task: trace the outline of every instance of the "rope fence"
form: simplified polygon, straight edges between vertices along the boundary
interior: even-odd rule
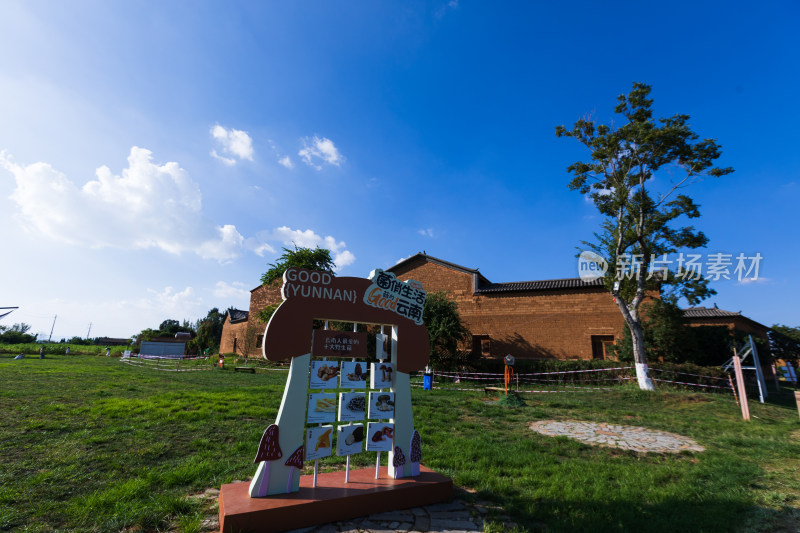
[[[525,373],[516,374],[514,382],[509,384],[509,390],[522,393],[537,393],[599,391],[613,390],[618,386],[637,379],[632,366],[595,369]],[[474,372],[433,371],[431,388],[435,390],[448,390],[478,392],[485,392],[494,386],[504,387],[504,373]],[[688,380],[682,381],[651,377],[652,381],[683,387],[698,387],[694,390],[711,392],[726,391],[733,394],[728,378],[654,368],[650,368],[651,371],[694,377],[700,380],[712,380],[725,384],[713,384],[701,383]],[[546,389],[529,390],[517,389],[521,383],[528,385],[543,385]],[[422,375],[418,374],[412,380],[411,387],[424,388],[423,382],[418,379]],[[628,374],[604,378],[602,372],[624,372]]]

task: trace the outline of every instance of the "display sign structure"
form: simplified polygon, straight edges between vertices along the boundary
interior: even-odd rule
[[[414,428],[409,379],[409,372],[422,370],[429,361],[429,338],[421,318],[426,296],[420,282],[397,280],[394,274],[380,269],[373,270],[369,278],[337,277],[330,273],[290,267],[283,275],[282,301],[266,327],[262,346],[263,356],[270,361],[292,360],[275,426],[276,450],[305,450],[306,461],[330,455],[335,447],[337,455],[348,455],[362,451],[389,452],[388,475],[397,479],[418,475],[421,456],[421,438]],[[248,494],[253,498],[298,491],[300,483],[299,476],[292,475],[298,466],[296,453],[291,464],[280,458],[256,461],[258,466]],[[367,333],[313,330],[313,320],[349,322],[380,326],[382,337],[376,338],[379,363],[373,363],[367,373],[367,362],[357,360],[366,357]],[[333,393],[335,388],[374,389],[369,391]],[[328,424],[306,428],[307,424]]]

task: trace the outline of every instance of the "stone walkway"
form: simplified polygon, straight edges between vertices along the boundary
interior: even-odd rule
[[[593,445],[612,447],[639,452],[674,453],[685,451],[701,452],[706,449],[692,439],[673,433],[652,430],[640,427],[590,422],[545,420],[532,423],[529,427],[534,431],[547,436],[566,436]]]

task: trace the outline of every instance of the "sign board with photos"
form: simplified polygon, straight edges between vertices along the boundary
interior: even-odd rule
[[[266,327],[262,347],[264,357],[271,361],[291,359],[289,374],[272,436],[276,450],[293,451],[291,461],[271,455],[261,455],[250,489],[251,498],[299,490],[299,476],[293,473],[302,467],[301,455],[311,461],[331,455],[335,446],[337,455],[371,452],[389,452],[389,475],[398,478],[419,474],[405,459],[412,451],[412,436],[416,435],[414,457],[421,457],[420,438],[414,429],[410,390],[409,373],[423,369],[428,362],[429,338],[421,318],[426,294],[419,282],[398,280],[393,273],[375,269],[368,278],[338,277],[331,273],[290,267],[284,274],[281,294],[284,301],[276,310]],[[368,333],[312,330],[315,320],[381,325],[382,332],[376,336],[376,352],[379,362],[370,364],[366,361]]]

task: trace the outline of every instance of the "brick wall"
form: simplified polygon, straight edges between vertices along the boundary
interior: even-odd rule
[[[593,287],[573,289],[507,292],[496,294],[473,294],[473,274],[419,259],[392,270],[400,280],[413,279],[420,281],[427,292],[446,291],[449,297],[457,302],[460,314],[473,335],[489,335],[488,348],[492,357],[501,357],[509,353],[520,358],[592,359],[592,336],[612,336],[617,340],[621,335],[624,321],[610,295],[602,288]]]
[[[230,317],[227,317],[223,327],[220,349],[220,353],[234,353],[234,339],[236,339],[236,353],[242,355],[247,344],[247,335],[258,337],[263,336],[266,325],[260,322],[258,314],[264,307],[282,302],[280,291],[282,284],[282,280],[277,280],[269,286],[259,286],[252,290],[249,311],[249,316],[247,321],[234,324],[230,323]],[[260,342],[250,341],[249,357],[262,357]]]

